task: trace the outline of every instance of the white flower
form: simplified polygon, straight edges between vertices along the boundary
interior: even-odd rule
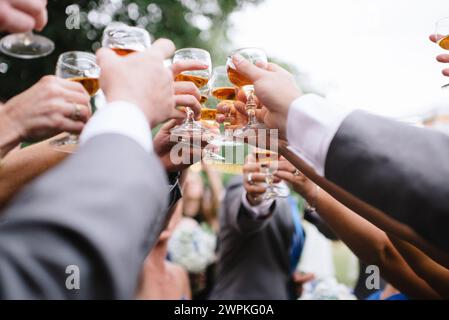
[[[182,266],[190,273],[199,273],[204,271],[209,265],[215,261],[216,236],[202,228],[194,219],[188,218],[183,218],[174,231],[168,243],[168,250],[170,257],[173,262]]]

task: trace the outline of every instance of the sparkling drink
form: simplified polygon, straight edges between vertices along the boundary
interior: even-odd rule
[[[99,89],[100,87],[99,80],[98,78],[84,77],[74,77],[76,78],[71,78],[68,80],[75,82],[80,83],[85,89],[89,94],[91,97],[95,95]]]
[[[186,74],[180,74],[176,76],[175,81],[180,82],[182,81],[193,82],[197,88],[201,88],[205,86],[209,81],[209,79],[208,78],[194,75]]]

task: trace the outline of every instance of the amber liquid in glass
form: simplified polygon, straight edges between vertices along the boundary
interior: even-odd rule
[[[98,78],[82,77],[78,77],[69,79],[71,81],[80,83],[85,89],[89,94],[91,97],[95,95],[99,89],[100,87],[99,80]]]
[[[175,77],[175,81],[179,82],[181,81],[185,81],[194,83],[197,88],[201,88],[205,86],[209,81],[209,79],[205,77],[198,76],[185,74],[180,74]]]
[[[449,50],[449,35],[447,36],[446,36],[438,41],[439,46],[444,49],[447,50]]]
[[[253,83],[247,78],[240,74],[234,69],[230,67],[228,67],[227,71],[230,82],[237,86],[237,87],[241,88],[248,85],[252,85]]]

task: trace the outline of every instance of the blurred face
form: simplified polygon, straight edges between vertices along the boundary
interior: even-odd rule
[[[184,214],[189,217],[194,217],[199,213],[202,199],[204,191],[204,187],[202,179],[200,174],[196,172],[189,172],[183,190]]]

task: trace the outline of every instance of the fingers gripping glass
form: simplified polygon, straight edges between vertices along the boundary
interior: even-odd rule
[[[36,35],[32,31],[25,33],[17,33],[8,35],[4,37],[0,40],[0,51],[5,54],[16,58],[25,59],[32,59],[44,57],[50,55],[54,51],[55,47],[54,42],[44,36]]]
[[[175,77],[175,81],[189,81],[195,84],[200,89],[208,85],[211,76],[212,64],[211,58],[209,52],[201,49],[193,48],[187,48],[176,51],[173,59],[173,63],[184,61],[197,61],[209,67],[203,70],[199,70],[185,71]],[[183,124],[172,129],[171,133],[177,136],[181,136],[201,135],[204,131],[200,123],[194,120],[194,113],[190,108],[186,107],[186,111],[187,117]]]
[[[256,118],[256,112],[257,106],[255,96],[256,95],[253,83],[245,77],[237,72],[233,63],[232,58],[234,55],[239,54],[249,61],[254,64],[259,63],[268,63],[268,59],[267,56],[263,50],[256,48],[245,48],[232,51],[227,60],[227,68],[229,79],[233,84],[244,91],[247,97],[246,108],[248,118],[248,122],[246,126],[234,132],[234,136],[241,138],[251,136],[259,129],[266,129],[266,126],[262,123],[258,122]]]
[[[96,58],[94,54],[84,52],[74,51],[64,53],[59,56],[56,68],[56,76],[60,78],[67,79],[81,84],[89,94],[93,98],[100,87],[99,82],[100,72],[101,74],[100,68],[96,63]],[[78,144],[78,135],[69,134],[68,136],[51,142],[51,144],[61,151],[66,152],[72,152],[71,146]],[[74,109],[78,106],[74,105]]]
[[[449,50],[449,17],[447,17],[437,21],[436,26],[435,36],[438,44],[441,48],[445,50]],[[449,89],[449,83],[442,86],[443,89]]]

